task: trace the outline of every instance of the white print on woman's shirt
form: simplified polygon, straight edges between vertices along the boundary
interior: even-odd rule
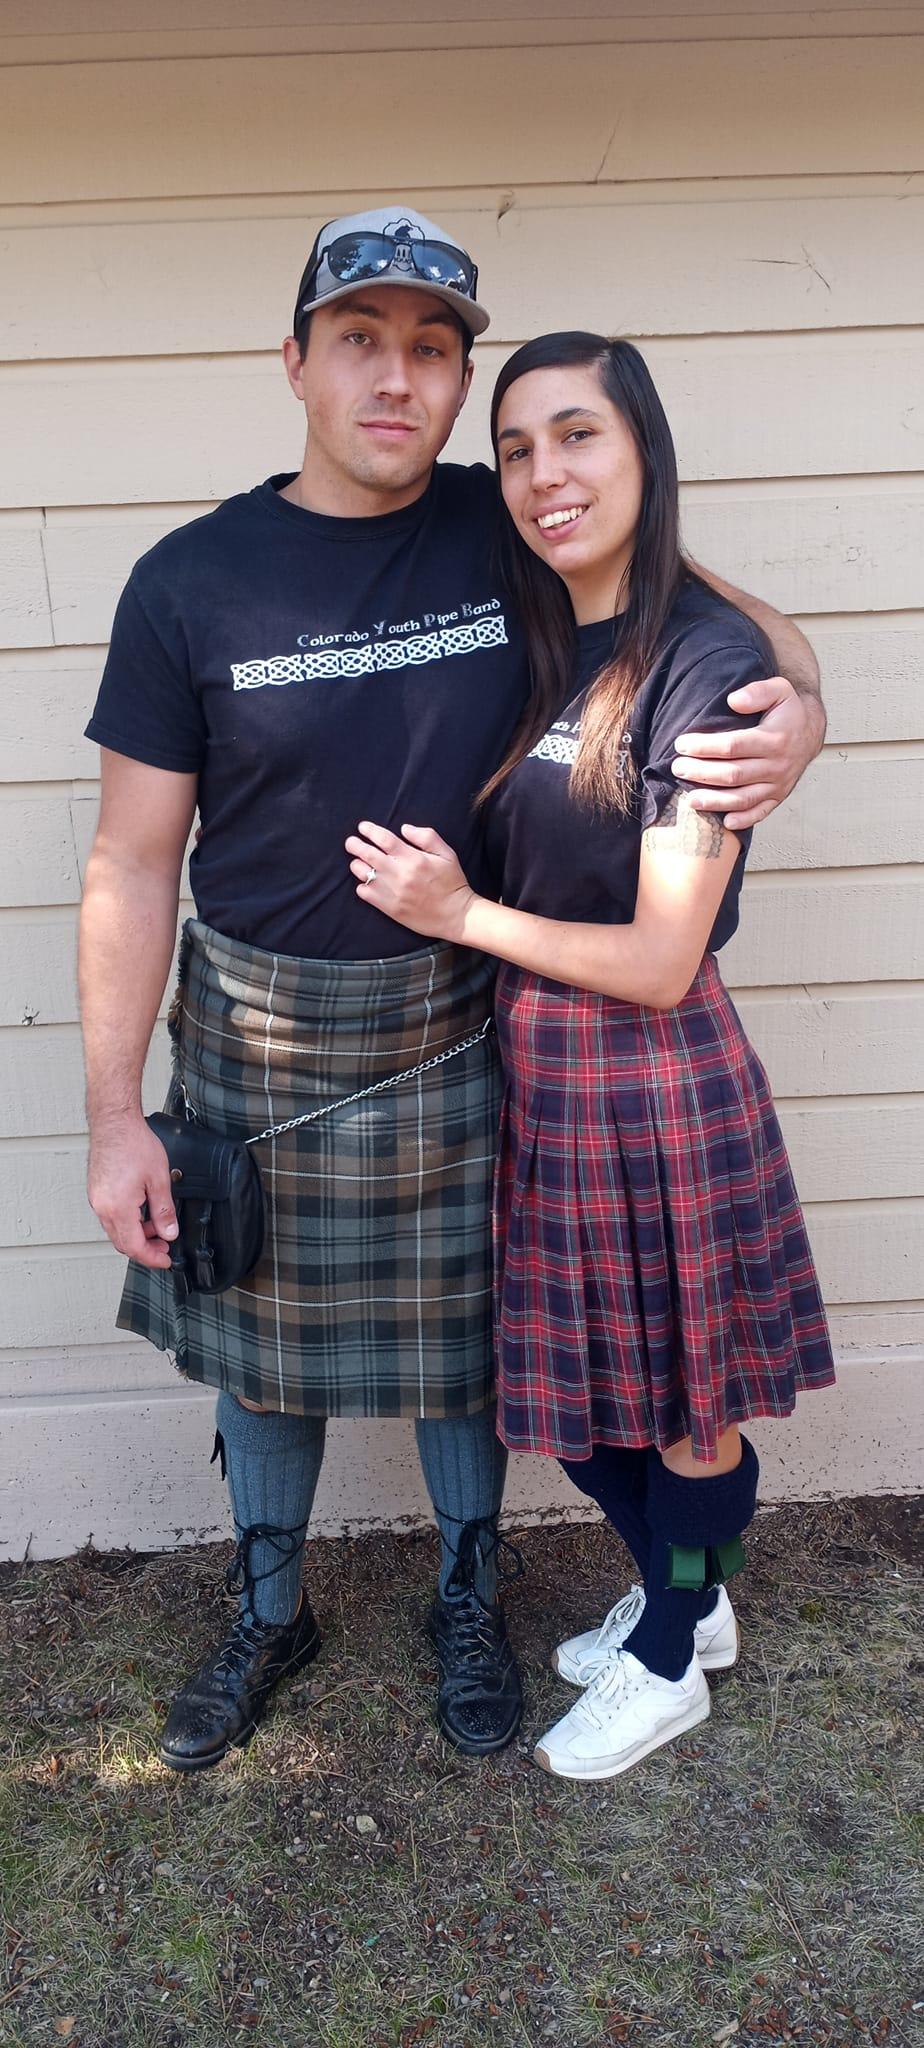
[[[572,766],[576,762],[580,741],[581,722],[559,719],[530,752],[530,758],[549,761],[562,765]]]
[[[395,670],[508,643],[505,618],[502,614],[478,618],[434,631],[386,640],[370,640],[357,645],[345,645],[245,662],[230,664],[234,690],[250,690],[311,680],[331,680]]]

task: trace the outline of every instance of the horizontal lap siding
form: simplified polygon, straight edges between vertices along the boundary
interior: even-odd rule
[[[80,476],[85,505],[224,496],[248,487],[255,474],[287,467],[300,416],[275,356],[235,357],[215,362],[172,358],[117,367],[104,360],[65,366],[0,365],[0,442],[4,447],[5,487],[10,505],[34,505],[36,469],[45,479],[45,505],[72,505],[75,475]],[[641,341],[675,432],[680,473],[683,480],[877,473],[924,469],[924,352],[905,328],[893,332]],[[452,436],[450,454],[462,462],[484,457],[491,391],[507,349],[486,344],[479,352],[473,393]],[[68,421],[67,438],[61,436],[61,413]]]
[[[588,6],[575,47],[547,46],[554,10],[537,4],[537,46],[523,47],[530,7],[508,9],[519,46],[514,101],[502,53],[479,47],[471,18],[459,48],[404,49],[416,7],[397,3],[370,18],[370,44],[331,50],[270,54],[273,32],[312,30],[312,9],[277,9],[262,52],[182,58],[151,48],[143,64],[120,54],[117,12],[87,11],[84,64],[30,61],[45,24],[30,9],[18,67],[0,38],[0,402],[0,762],[0,1322],[4,1385],[18,1395],[132,1394],[169,1375],[113,1329],[120,1268],[85,1206],[82,1092],[74,984],[76,908],[95,817],[97,758],[80,736],[97,687],[115,600],[134,559],[168,530],[300,455],[301,424],[276,358],[293,288],[315,227],[331,213],[402,192],[473,247],[494,319],[450,453],[483,459],[492,377],[512,347],[538,330],[574,322],[638,338],[676,428],[686,543],[694,555],[801,616],[822,660],[830,718],[827,750],[789,801],[756,835],[738,932],[722,966],[776,1089],[838,1342],[857,1353],[924,1342],[924,900],[920,886],[924,768],[924,179],[917,175],[922,41],[896,9],[884,34],[805,35],[795,10],[759,37],[748,4],[712,29],[653,7],[650,40],[621,6]],[[240,1],[189,22],[190,31],[243,33],[254,10]],[[156,1102],[167,1071],[162,1030],[150,1057],[145,1091]],[[396,110],[383,189],[382,108]],[[434,6],[423,10],[428,44],[448,38]],[[293,193],[292,128],[304,138]]]
[[[920,260],[924,195],[905,180],[882,178],[876,191],[792,194],[758,188],[748,196],[720,197],[704,186],[695,194],[695,234],[691,233],[691,199],[614,197],[609,187],[587,187],[577,200],[569,187],[487,191],[461,202],[457,191],[410,193],[479,256],[480,286],[498,331],[510,342],[526,339],[549,322],[549,246],[566,250],[584,325],[645,335],[778,333],[910,325],[924,318],[924,266]],[[0,226],[0,261],[11,282],[0,307],[0,361],[43,360],[48,356],[48,278],[67,307],[67,358],[196,355],[216,348],[216,307],[231,308],[224,344],[251,353],[277,348],[306,251],[306,223],[320,224],[332,210],[322,191],[278,200],[242,216],[234,199],[208,218],[145,220],[142,236],[133,221],[115,220]],[[333,203],[360,205],[362,193],[344,193]]]
[[[11,67],[0,74],[0,115],[7,201],[24,204],[291,190],[293,136],[297,136],[301,183],[328,191],[347,155],[353,185],[382,191],[383,109],[389,109],[389,183],[394,192],[439,183],[476,166],[484,183],[518,183],[850,173],[857,168],[891,174],[913,167],[920,141],[919,39],[872,37],[675,46],[668,63],[657,43],[596,50],[591,61],[579,46],[519,51],[514,98],[507,69],[490,51],[420,52],[411,65],[402,51],[360,60],[345,54],[148,62],[82,65],[78,94],[70,66]]]

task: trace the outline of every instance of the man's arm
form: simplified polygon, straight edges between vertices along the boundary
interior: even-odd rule
[[[690,799],[697,809],[722,812],[727,826],[741,829],[761,823],[790,793],[823,744],[826,727],[817,660],[807,639],[793,621],[765,602],[726,582],[714,572],[691,562],[695,573],[754,620],[770,641],[780,672],[776,677],[751,684],[729,694],[729,708],[742,715],[762,713],[758,726],[718,734],[678,733],[674,774],[695,786]]]
[[[767,603],[721,578],[718,574],[697,564],[691,564],[699,577],[753,620],[771,643],[780,675],[789,682],[799,695],[817,699],[820,707],[820,674],[817,660],[809,641],[791,619]]]
[[[91,1205],[116,1248],[147,1266],[168,1267],[167,1241],[177,1234],[166,1154],[145,1123],[141,1101],[142,1070],[173,957],[182,859],[196,806],[197,776],[157,770],[103,748],[101,816],[87,871],[80,925],[79,980],[87,1082],[87,1107],[91,1138],[88,1189]],[[147,1201],[151,1221],[142,1224],[140,1211]]]

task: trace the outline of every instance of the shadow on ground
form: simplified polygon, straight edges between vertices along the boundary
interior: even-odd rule
[[[612,1784],[578,1787],[545,1777],[531,1763],[532,1742],[573,1697],[547,1668],[558,1637],[595,1620],[627,1584],[626,1554],[598,1525],[516,1531],[528,1571],[506,1596],[511,1630],[524,1667],[528,1703],[522,1741],[487,1765],[456,1758],[432,1727],[433,1667],[421,1629],[437,1556],[431,1535],[315,1543],[307,1570],[326,1645],[320,1661],[284,1695],[250,1749],[193,1781],[169,1775],[152,1757],[168,1698],[224,1627],[223,1547],[152,1557],[86,1553],[69,1562],[5,1567],[0,1575],[0,1707],[5,1727],[0,1783],[0,1852],[6,1976],[0,1987],[0,2042],[16,2048],[67,2041],[74,2048],[210,2048],[251,2038],[266,2048],[523,2048],[523,2044],[705,2048],[705,2044],[919,2044],[924,2038],[919,1714],[923,1665],[920,1503],[881,1499],[768,1511],[751,1533],[747,1574],[736,1584],[744,1647],[738,1668],[714,1684],[711,1721]]]

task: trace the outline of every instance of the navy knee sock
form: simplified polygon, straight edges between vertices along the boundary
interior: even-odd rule
[[[576,1488],[597,1502],[630,1551],[644,1580],[648,1569],[651,1541],[651,1534],[645,1516],[645,1507],[648,1479],[648,1450],[606,1444],[595,1445],[591,1458],[581,1461],[560,1459],[562,1468]]]
[[[683,1477],[669,1470],[656,1450],[649,1451],[647,1517],[651,1531],[651,1554],[645,1580],[646,1605],[624,1646],[650,1670],[669,1680],[678,1681],[691,1661],[695,1626],[708,1610],[704,1605],[704,1588],[670,1585],[674,1548],[703,1549],[706,1585],[715,1585],[715,1562],[709,1553],[744,1532],[755,1512],[759,1464],[752,1445],[742,1436],[740,1464],[731,1471],[705,1479]]]
[[[323,1456],[326,1424],[324,1417],[248,1410],[232,1395],[223,1391],[218,1397],[216,1451],[220,1449],[239,1541],[228,1584],[241,1592],[241,1607],[267,1623],[287,1624],[294,1619],[299,1604],[305,1536]]]
[[[501,1505],[508,1455],[496,1432],[496,1409],[493,1405],[470,1417],[418,1419],[414,1427],[423,1473],[440,1531],[442,1548],[439,1595],[451,1597],[450,1581],[457,1559],[462,1529],[466,1523],[483,1524],[474,1548],[474,1586],[479,1598],[490,1606],[496,1600],[496,1521]]]

